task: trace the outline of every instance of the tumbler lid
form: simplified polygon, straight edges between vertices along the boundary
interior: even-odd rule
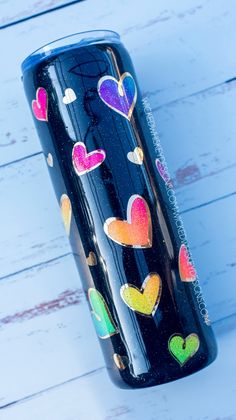
[[[117,32],[110,30],[91,30],[77,33],[66,36],[53,41],[43,46],[36,50],[32,53],[22,62],[21,67],[23,73],[27,70],[45,59],[58,53],[59,52],[63,52],[68,49],[81,47],[93,44],[103,43],[104,41],[109,42],[120,42],[120,36]]]

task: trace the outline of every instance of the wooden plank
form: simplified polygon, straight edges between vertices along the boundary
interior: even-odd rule
[[[9,402],[68,380],[76,376],[82,375],[104,364],[98,341],[94,331],[88,307],[83,293],[73,258],[70,256],[33,269],[27,270],[0,283],[0,361],[1,377],[5,379],[0,381],[0,406]],[[94,349],[88,356],[87,351],[88,347]]]
[[[5,381],[0,381],[0,407],[30,395],[101,368],[104,364],[98,341],[90,317],[87,303],[83,294],[78,274],[72,256],[67,256],[22,272],[4,279],[0,283],[0,362],[1,374]],[[184,219],[192,244],[192,248],[197,265],[204,296],[205,296],[210,316],[213,322],[236,313],[235,285],[236,267],[234,213],[236,202],[236,196],[218,202],[213,206],[206,206],[185,214]],[[232,226],[227,222],[232,220]]]
[[[208,304],[211,317],[214,321],[236,313],[235,285],[236,267],[236,248],[235,244],[236,238],[235,220],[236,194],[225,199],[217,201],[210,205],[198,208],[193,211],[183,214],[183,219],[188,235],[195,262],[198,269],[198,272],[204,292],[204,296]]]
[[[71,0],[42,0],[40,1],[24,0],[24,2],[20,2],[15,0],[1,0],[0,3],[1,16],[0,19],[0,28],[7,25],[21,21],[24,19],[29,18],[35,15],[52,10],[66,4],[71,3]]]
[[[235,271],[235,187],[232,181],[235,177],[234,147],[235,125],[232,112],[235,102],[235,82],[225,83],[213,89],[207,88],[234,76],[235,58],[231,52],[235,35],[235,8],[232,0],[223,5],[219,0],[215,1],[160,1],[156,6],[150,1],[132,15],[136,2],[126,0],[119,3],[102,0],[98,2],[88,0],[77,7],[73,6],[21,25],[14,31],[4,30],[4,38],[9,46],[8,67],[4,68],[0,82],[3,89],[1,116],[1,165],[39,152],[41,148],[36,137],[29,111],[26,105],[16,69],[24,55],[31,49],[34,39],[43,43],[68,32],[68,25],[63,25],[66,19],[71,25],[71,31],[103,25],[109,21],[115,30],[121,30],[134,59],[143,92],[148,94],[154,109],[159,115],[158,122],[163,144],[174,180],[189,236],[211,316],[213,320],[235,313],[234,285]],[[102,368],[103,361],[72,257],[57,260],[58,255],[71,252],[60,220],[60,214],[48,177],[44,160],[42,155],[0,168],[0,194],[4,199],[1,209],[1,227],[0,338],[1,372],[4,379],[0,385],[0,406],[26,397],[26,402],[1,411],[1,418],[9,420],[47,418],[51,420],[74,420],[90,418],[97,420],[145,418],[179,420],[224,418],[235,419],[233,374],[235,339],[232,331],[220,339],[221,358],[207,370],[182,381],[154,389],[130,392],[117,390],[111,384]],[[225,383],[228,391],[222,395],[221,380]],[[15,38],[19,39],[19,48],[13,50]],[[173,149],[173,141],[176,137],[181,143]],[[199,90],[204,92],[194,96],[190,95]],[[33,269],[27,270],[28,265],[38,265]],[[44,261],[53,259],[52,263],[44,265]],[[87,374],[92,370],[97,371],[93,376]],[[35,399],[27,397],[39,393]],[[221,404],[215,404],[217,396]],[[210,201],[215,201],[210,205],[204,205]],[[21,272],[14,276],[10,274],[14,272]],[[72,381],[82,375],[86,377]]]
[[[0,407],[25,397],[89,373],[104,366],[104,362],[99,346],[99,341],[95,335],[88,307],[72,256],[68,256],[42,266],[30,269],[11,277],[0,283],[0,348],[1,374],[5,381],[0,381]],[[214,279],[202,283],[204,294],[208,296],[209,310],[214,321],[229,313],[228,309],[235,313],[236,302],[233,296],[234,282],[229,286],[229,279],[220,277],[220,273],[214,273]],[[235,271],[228,274],[235,279]],[[88,353],[88,349],[93,350]]]
[[[6,64],[2,69],[0,82],[1,86],[1,93],[0,113],[1,117],[0,142],[1,150],[0,165],[15,160],[39,151],[41,149],[34,129],[31,115],[25,100],[20,79],[21,75],[20,64],[24,58],[36,48],[54,39],[79,31],[95,28],[107,27],[109,21],[109,28],[116,30],[121,33],[122,39],[130,52],[134,62],[142,91],[149,96],[154,108],[223,82],[235,76],[236,59],[232,51],[236,28],[234,24],[236,12],[233,0],[224,3],[220,0],[211,0],[207,2],[192,0],[185,0],[178,2],[171,0],[162,0],[153,4],[153,0],[147,0],[144,8],[137,8],[135,0],[122,0],[122,7],[119,2],[103,0],[99,2],[92,0],[87,1],[51,13],[16,26],[14,30],[6,29],[0,35],[1,45],[9,45],[4,51],[4,56]],[[15,48],[15,39],[18,39],[18,49]],[[70,22],[70,28],[64,24],[65,21]]]
[[[227,333],[218,335],[219,353],[217,360],[210,366],[195,374],[178,381],[152,388],[141,390],[121,390],[113,386],[108,378],[105,370],[100,370],[92,374],[53,388],[40,394],[26,398],[26,400],[2,410],[2,420],[17,420],[22,417],[26,420],[38,420],[50,418],[50,420],[75,420],[82,419],[105,420],[114,420],[118,418],[125,420],[139,419],[154,420],[196,420],[203,419],[207,420],[220,419],[235,420],[236,416],[235,400],[236,396],[234,373],[236,366],[236,360],[234,356],[234,351],[236,347],[235,338],[235,328]],[[227,391],[222,393],[222,383]],[[228,324],[224,322],[224,329]]]
[[[233,113],[236,96],[236,82],[231,82],[182,100],[176,101],[153,111],[162,143],[181,209],[183,211],[230,194],[235,191],[236,164],[235,159],[235,152],[236,122]],[[4,160],[17,158],[21,152],[20,146],[17,142],[2,148],[1,158]],[[27,151],[29,154],[42,149],[37,139],[35,142],[28,141]],[[12,176],[7,173],[7,168],[0,168],[0,173],[7,181],[10,176],[12,183],[11,192],[14,182]],[[41,189],[40,178],[40,171],[45,171],[44,166],[37,169],[38,185]],[[25,171],[24,162],[16,167],[15,173]],[[42,174],[44,185],[47,181],[47,174]],[[22,141],[26,139],[22,128]],[[35,166],[34,159],[31,163],[25,165]],[[31,122],[31,131],[34,136],[34,130]],[[17,121],[15,130],[19,129]],[[7,118],[11,119],[9,111]],[[220,109],[220,118],[217,117]]]
[[[0,189],[0,196],[4,198],[1,208],[1,228],[0,247],[1,251],[0,260],[1,265],[0,272],[0,278],[12,273],[70,252],[70,248],[68,240],[65,235],[60,212],[48,174],[46,164],[44,157],[41,155],[1,168]]]
[[[0,268],[0,277],[3,281],[5,277],[25,269],[30,266],[38,265],[70,252],[70,247],[64,232],[59,209],[49,178],[44,157],[41,155],[1,168],[0,196],[5,198],[1,207]],[[210,205],[199,206],[196,210],[183,213],[185,225],[198,267],[200,271],[200,277],[206,284],[206,294],[214,308],[213,313],[214,318],[218,319],[234,312],[236,300],[233,291],[236,265],[235,244],[235,217],[236,195],[234,194],[225,199],[219,199]]]
[[[236,165],[235,140],[236,136],[236,121],[233,114],[234,105],[236,100],[236,81],[229,82],[220,86],[172,103],[155,110],[154,114],[157,122],[158,130],[176,191],[178,200],[182,211],[227,195],[235,191]]]

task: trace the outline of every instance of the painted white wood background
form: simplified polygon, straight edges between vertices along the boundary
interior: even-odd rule
[[[236,56],[235,52],[236,30],[236,4],[234,0],[146,0],[138,3],[134,0],[87,0],[80,2],[57,0],[32,1],[0,0],[0,24],[3,28],[0,34],[1,67],[0,72],[1,99],[0,104],[0,394],[0,419],[9,420],[148,420],[236,420],[235,338],[236,301],[235,290],[236,268],[236,117]],[[149,389],[130,391],[118,390],[108,379],[98,341],[95,334],[71,252],[62,224],[58,207],[49,178],[47,167],[25,98],[21,82],[20,62],[33,50],[54,39],[79,31],[106,28],[119,32],[133,59],[142,91],[151,102],[168,164],[173,179],[186,228],[219,345],[218,360],[208,368],[192,376],[173,383]]]

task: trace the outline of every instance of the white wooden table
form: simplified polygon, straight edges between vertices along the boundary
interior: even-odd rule
[[[236,334],[236,297],[235,293],[236,271],[236,74],[236,4],[234,0],[146,0],[140,3],[134,0],[36,1],[0,0],[1,95],[0,108],[0,295],[0,420],[231,420],[236,419]],[[60,213],[49,177],[46,163],[24,95],[21,79],[20,62],[33,50],[57,38],[79,31],[105,28],[119,32],[133,59],[142,91],[151,102],[169,167],[176,189],[182,214],[219,345],[219,355],[217,361],[205,370],[181,380],[154,388],[132,391],[118,390],[108,379],[99,345],[61,220]]]

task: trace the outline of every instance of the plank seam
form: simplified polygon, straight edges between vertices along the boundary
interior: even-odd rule
[[[231,78],[217,84],[207,87],[203,89],[184,96],[173,100],[167,101],[167,102],[153,108],[152,107],[152,112],[155,112],[165,107],[182,101],[195,96],[208,92],[209,90],[213,90],[217,88],[222,87],[225,85],[233,84],[236,82],[236,76],[232,78]],[[152,96],[152,93],[150,93],[146,92],[145,95],[149,97]]]
[[[0,29],[5,29],[18,24],[22,23],[31,19],[33,19],[43,15],[49,13],[59,10],[68,6],[70,6],[83,1],[85,0],[73,0],[69,2],[53,8],[37,13],[33,15],[27,16],[24,18],[14,21],[8,23],[0,26]]]
[[[235,195],[236,193],[236,191],[231,193],[217,198],[204,203],[198,205],[182,211],[181,210],[180,214],[184,214],[197,209],[204,207],[208,205],[210,205],[216,202],[226,199]]]
[[[0,276],[0,281],[2,281],[14,276],[31,270],[51,263],[55,261],[59,260],[68,256],[72,256],[74,255],[72,251],[58,256],[49,260],[43,261],[34,265],[26,267],[21,270],[15,271],[17,272],[10,273],[1,277]],[[180,210],[180,215],[182,215],[191,211],[210,205],[214,203],[231,197],[235,195],[236,195],[236,190],[235,192],[222,196],[208,202],[203,203],[197,206],[181,211]]]
[[[0,410],[8,408],[14,405],[22,403],[31,399],[39,396],[46,392],[48,392],[54,389],[59,388],[66,384],[73,382],[85,377],[91,376],[96,373],[105,369],[106,369],[104,365],[103,367],[100,367],[93,370],[85,373],[81,375],[77,376],[58,384],[51,386],[40,391],[32,394],[20,399],[6,404],[2,406],[0,406]]]
[[[202,90],[194,92],[194,93],[181,97],[172,101],[167,102],[151,109],[153,113],[165,107],[182,101],[191,97],[193,97],[203,93],[205,93],[216,88],[221,87],[228,84],[232,84],[236,82],[236,77],[234,77],[218,84],[214,85],[211,86]],[[38,155],[43,154],[43,151],[40,151],[33,154],[8,162],[1,165],[0,164],[0,169],[6,167],[6,166],[14,164]],[[149,97],[151,96],[151,94],[147,92],[143,94]],[[158,126],[158,120],[157,122],[157,128]],[[81,1],[85,1],[83,0],[78,0]]]
[[[56,261],[66,257],[68,256],[72,256],[74,254],[71,252],[69,252],[53,258],[49,260],[44,261],[31,266],[25,268],[9,274],[0,277],[0,281],[4,280],[11,277],[15,276],[24,272],[25,272],[38,268]]]
[[[55,389],[61,388],[63,386],[70,383],[93,375],[101,371],[106,370],[106,366],[102,366],[93,370],[77,376],[62,382],[58,384],[53,385],[49,387],[24,397],[1,406],[0,405],[0,410],[5,409],[11,408],[12,406],[23,403],[41,395],[47,392],[49,392]],[[220,319],[211,323],[214,325],[214,329],[215,329],[221,324],[223,320],[231,320],[235,318],[236,314],[233,314],[226,317]]]
[[[4,164],[0,165],[0,169],[4,168],[5,167],[13,165],[23,161],[31,158],[36,156],[43,155],[43,151],[40,151],[23,157],[12,161]]]

